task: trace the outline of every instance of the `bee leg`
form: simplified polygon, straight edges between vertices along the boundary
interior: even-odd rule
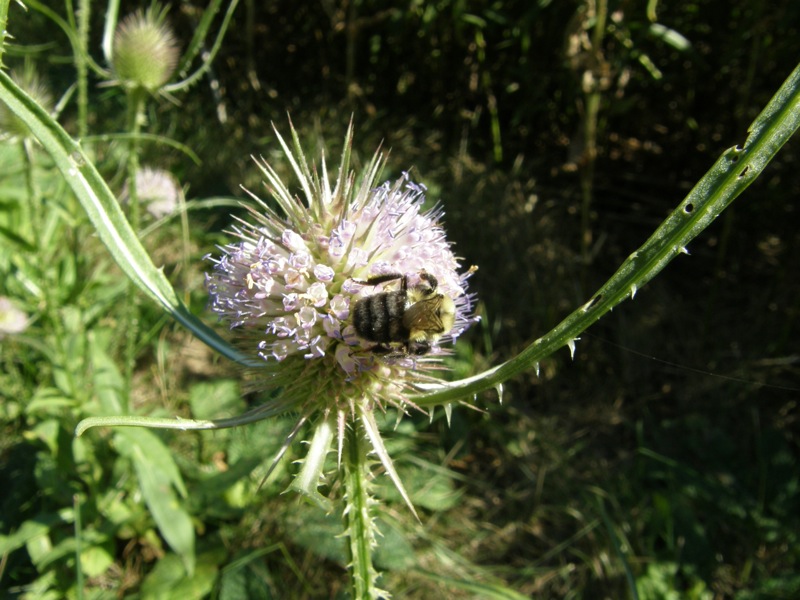
[[[426,340],[416,341],[410,340],[406,342],[405,347],[407,354],[417,356],[421,356],[426,354],[430,351],[431,347],[430,343]]]
[[[382,344],[378,344],[367,349],[369,352],[380,355],[387,355],[392,353],[396,350],[386,345]]]
[[[406,290],[406,276],[398,273],[389,273],[382,275],[374,276],[364,280],[353,278],[351,280],[359,284],[373,286],[390,281],[399,279],[403,280],[403,285],[402,289]]]
[[[423,295],[427,296],[434,293],[438,286],[438,280],[431,274],[425,271],[421,271],[419,274],[420,282],[416,287]]]

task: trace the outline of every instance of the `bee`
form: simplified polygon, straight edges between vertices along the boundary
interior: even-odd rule
[[[377,343],[370,350],[375,353],[403,356],[410,355],[419,356],[427,354],[438,339],[453,328],[456,310],[454,300],[443,293],[437,293],[438,280],[432,275],[422,270],[419,274],[419,284],[409,287],[408,276],[395,273],[377,276],[364,281],[354,280],[358,283],[375,286],[386,282],[399,279],[401,283],[398,290],[380,292],[358,300],[353,310],[353,324],[357,334],[366,341]]]

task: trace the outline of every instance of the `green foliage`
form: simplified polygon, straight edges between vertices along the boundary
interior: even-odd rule
[[[80,17],[30,1],[28,14],[11,7],[2,58],[11,67],[35,66],[58,102],[50,111],[18,92],[2,73],[7,104],[26,113],[37,142],[17,126],[0,143],[0,292],[25,310],[28,329],[0,341],[0,591],[12,598],[269,598],[342,596],[347,552],[340,517],[282,494],[295,471],[293,448],[259,488],[295,422],[281,417],[234,430],[192,432],[97,428],[76,439],[75,426],[85,418],[129,415],[206,420],[234,416],[260,403],[263,392],[242,392],[233,362],[215,359],[163,316],[163,308],[230,358],[242,358],[197,317],[205,303],[202,258],[220,239],[241,182],[260,190],[245,155],[276,152],[268,125],[289,110],[303,140],[338,139],[352,113],[359,129],[353,162],[367,160],[380,139],[392,150],[389,169],[411,165],[443,202],[459,254],[481,268],[474,277],[485,328],[460,341],[453,359],[454,379],[473,375],[519,351],[585,301],[652,232],[724,150],[745,143],[746,129],[795,65],[797,5],[702,0],[678,5],[610,3],[604,24],[594,12],[603,2],[353,3],[290,3],[284,0],[219,11],[220,3],[169,12],[185,53],[168,97],[143,96],[138,114],[124,89],[97,84],[110,78],[102,59],[83,54],[118,17],[86,10]],[[379,584],[399,597],[543,597],[736,598],[795,597],[800,589],[800,485],[796,421],[797,361],[797,150],[790,142],[740,202],[713,225],[699,212],[708,193],[679,206],[661,247],[648,242],[648,262],[666,264],[659,247],[692,252],[651,281],[625,279],[627,269],[603,295],[603,313],[637,286],[636,299],[608,315],[577,343],[575,362],[551,355],[507,384],[501,408],[493,391],[479,397],[491,414],[461,409],[402,421],[385,442],[423,524],[416,523],[389,478],[379,473],[372,488],[386,509],[379,519],[374,564],[385,572]],[[142,211],[140,228],[130,227],[132,207],[118,205],[133,158],[174,172],[191,195],[183,211],[157,221]],[[750,154],[727,150],[724,175],[750,181],[772,158],[774,147],[750,167]],[[219,55],[186,75],[205,45]],[[618,346],[670,361],[655,364]],[[228,22],[243,36],[223,38]],[[761,134],[779,120],[757,121]],[[149,291],[140,298],[127,278]]]
[[[689,599],[694,600],[710,600],[713,596],[712,592],[708,590],[702,580],[692,580],[687,588],[686,584],[676,582],[676,575],[679,570],[678,565],[669,563],[653,563],[648,565],[645,573],[637,581],[636,587],[640,598],[660,598],[667,600]]]

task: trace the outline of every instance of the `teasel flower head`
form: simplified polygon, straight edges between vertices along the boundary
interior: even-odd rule
[[[304,465],[292,488],[315,498],[327,450],[337,447],[340,463],[346,428],[356,422],[407,503],[411,504],[383,445],[374,414],[394,406],[400,415],[417,408],[410,399],[417,387],[435,381],[433,374],[444,367],[445,348],[475,320],[472,314],[473,297],[467,292],[467,279],[474,269],[462,270],[441,225],[441,208],[424,209],[425,188],[404,174],[395,181],[378,182],[384,158],[377,152],[359,178],[349,168],[353,126],[348,131],[336,180],[330,180],[323,157],[320,171],[309,167],[293,129],[293,151],[278,133],[278,137],[300,183],[303,199],[292,195],[289,188],[263,159],[258,161],[275,204],[256,199],[257,207],[249,207],[249,218],[240,220],[233,232],[237,240],[221,248],[206,281],[212,310],[230,326],[237,347],[264,362],[255,374],[255,384],[281,389],[269,410],[273,413],[291,411],[301,415],[295,434],[305,421],[315,422],[315,431]],[[406,344],[394,339],[381,344],[361,337],[354,324],[354,309],[360,300],[378,294],[390,294],[406,288],[410,299],[414,290],[429,290],[435,280],[435,293],[451,299],[452,327],[432,343],[429,352],[409,353]],[[385,311],[371,318],[392,319]]]
[[[113,43],[112,68],[118,82],[128,87],[144,89],[152,93],[157,91],[169,82],[175,71],[179,58],[178,44],[172,30],[166,21],[166,9],[156,4],[145,11],[140,10],[127,16],[118,26],[115,32]]]
[[[52,112],[54,105],[53,97],[49,88],[31,65],[26,65],[22,71],[11,71],[9,75],[12,80],[47,112]],[[30,129],[16,114],[11,111],[5,103],[0,102],[0,132],[12,137],[21,139],[32,136]]]
[[[183,192],[174,175],[165,170],[148,167],[143,167],[136,172],[136,191],[139,201],[146,207],[146,211],[155,219],[159,219],[173,213],[178,209]],[[129,185],[126,183],[119,200],[124,204],[128,203],[130,198]]]

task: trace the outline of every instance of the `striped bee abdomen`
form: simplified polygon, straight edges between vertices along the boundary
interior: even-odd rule
[[[407,341],[410,331],[403,325],[403,318],[406,308],[407,294],[403,290],[378,293],[361,299],[356,302],[353,313],[353,324],[358,335],[366,340],[382,344]]]

